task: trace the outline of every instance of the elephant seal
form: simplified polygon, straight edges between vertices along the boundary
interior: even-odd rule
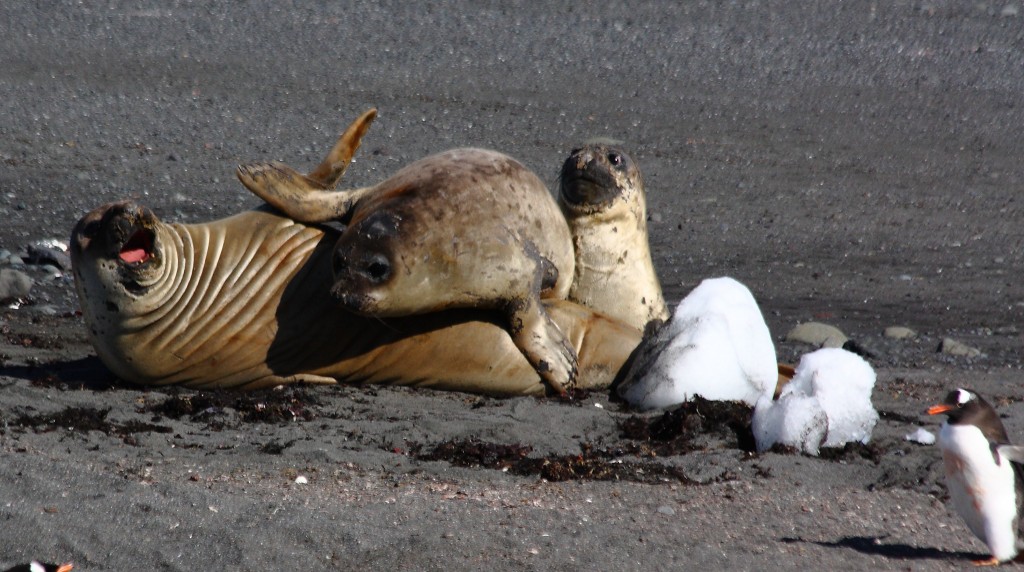
[[[535,174],[513,158],[495,151],[473,148],[453,149],[413,162],[374,187],[330,192],[331,184],[316,175],[326,165],[336,163],[337,150],[353,147],[344,134],[320,168],[305,176],[280,163],[240,165],[236,175],[248,189],[301,224],[341,221],[347,225],[336,243],[332,261],[334,281],[330,291],[341,308],[368,317],[396,317],[431,313],[456,308],[485,309],[501,314],[515,344],[550,387],[561,394],[574,385],[578,357],[541,302],[543,298],[564,299],[569,292],[575,263],[568,225],[546,186]],[[356,120],[346,132],[364,133],[373,116],[373,109]]]
[[[180,384],[205,388],[255,388],[293,382],[332,383],[336,381],[397,384],[498,395],[541,394],[546,387],[535,369],[522,355],[493,311],[458,309],[413,316],[381,319],[356,315],[340,307],[331,296],[331,261],[339,230],[299,223],[264,207],[205,224],[166,224],[145,208],[126,201],[97,208],[79,220],[70,238],[73,272],[89,338],[103,362],[122,379],[146,385]],[[587,388],[608,387],[641,338],[632,328],[568,301],[544,300],[541,306],[563,333],[579,361],[578,385]]]
[[[668,312],[651,257],[646,221],[646,203],[642,176],[635,162],[622,150],[607,145],[589,144],[573,150],[561,168],[558,202],[570,227],[575,254],[575,271],[568,299],[610,315],[642,331],[653,320],[667,320]]]

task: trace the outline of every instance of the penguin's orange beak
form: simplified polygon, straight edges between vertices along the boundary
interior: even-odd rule
[[[927,414],[934,415],[948,412],[954,408],[953,406],[946,404],[939,404],[931,407],[927,410]]]

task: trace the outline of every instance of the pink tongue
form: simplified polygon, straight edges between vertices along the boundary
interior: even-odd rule
[[[147,252],[143,249],[131,249],[127,250],[124,250],[119,253],[120,257],[124,262],[133,263],[144,261],[148,258]]]

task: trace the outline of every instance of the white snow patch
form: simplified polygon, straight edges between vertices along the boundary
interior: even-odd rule
[[[696,395],[712,400],[735,400],[754,405],[762,395],[772,396],[777,383],[778,373],[775,350],[770,333],[754,297],[746,287],[732,278],[724,277],[703,280],[677,307],[673,316],[649,341],[618,392],[629,404],[641,409],[663,408],[684,402]]]
[[[932,433],[923,428],[919,427],[916,431],[905,436],[905,440],[923,445],[933,445],[936,441],[936,436]]]
[[[761,397],[755,408],[752,426],[758,450],[763,451],[778,443],[798,448],[805,453],[817,456],[820,446],[835,447],[851,442],[867,443],[879,416],[871,403],[871,394],[876,379],[875,372],[867,362],[853,353],[837,348],[826,348],[804,355],[796,369],[793,379],[784,387],[777,401],[773,401],[770,396]]]

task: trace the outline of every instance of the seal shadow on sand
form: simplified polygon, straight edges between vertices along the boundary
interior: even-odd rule
[[[930,547],[918,547],[900,543],[888,544],[881,541],[887,537],[860,536],[848,536],[835,541],[815,541],[799,538],[785,537],[780,540],[784,543],[809,543],[828,548],[849,548],[866,555],[876,555],[894,559],[909,560],[922,560],[926,559],[947,560],[962,560],[969,561],[984,557],[979,553],[974,553],[958,551],[951,551]]]
[[[65,361],[58,360],[39,364],[0,367],[0,376],[30,380],[33,384],[49,386],[65,385],[97,391],[107,390],[116,387],[133,387],[134,385],[119,379],[107,368],[96,355]]]

